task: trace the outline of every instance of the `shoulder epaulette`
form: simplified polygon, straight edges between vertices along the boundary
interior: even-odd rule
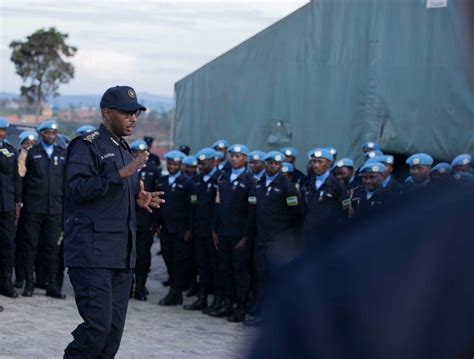
[[[100,133],[98,132],[100,131],[95,131],[91,133],[84,137],[83,140],[87,141],[91,143],[98,137]]]

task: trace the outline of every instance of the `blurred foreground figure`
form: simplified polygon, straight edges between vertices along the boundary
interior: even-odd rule
[[[443,189],[433,192],[418,193],[417,198],[405,199],[403,205],[359,223],[348,233],[342,233],[322,251],[309,253],[288,268],[279,287],[274,289],[274,299],[262,333],[250,358],[472,358],[474,354],[474,245],[472,230],[474,191],[472,187],[460,189]]]

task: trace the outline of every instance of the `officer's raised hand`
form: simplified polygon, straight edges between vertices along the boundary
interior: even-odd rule
[[[138,153],[134,160],[119,170],[120,177],[122,178],[126,178],[131,176],[144,167],[145,167],[149,156],[149,152],[148,151],[144,151]]]
[[[148,192],[144,190],[144,183],[140,179],[139,186],[139,191],[136,198],[136,202],[138,206],[146,210],[151,213],[153,208],[159,208],[162,203],[165,203],[165,200],[161,199],[159,196],[164,194],[164,192]]]
[[[242,251],[246,249],[248,241],[248,237],[242,237],[240,241],[239,241],[235,247],[235,250],[240,251]]]

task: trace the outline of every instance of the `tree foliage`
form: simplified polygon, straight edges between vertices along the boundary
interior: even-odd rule
[[[65,60],[76,54],[77,48],[66,44],[67,34],[59,32],[53,27],[48,30],[41,29],[28,36],[26,41],[14,41],[9,44],[12,51],[11,60],[15,65],[16,73],[21,76],[24,84],[21,88],[21,96],[25,98],[29,103],[35,106],[37,116],[41,110],[41,105],[48,97],[60,95],[58,91],[60,84],[67,83],[74,77],[74,66]]]

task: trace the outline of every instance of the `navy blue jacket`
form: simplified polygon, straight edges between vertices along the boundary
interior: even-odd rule
[[[310,241],[317,240],[324,240],[331,231],[334,224],[343,220],[345,216],[343,211],[342,202],[347,196],[343,186],[331,173],[319,189],[316,189],[314,176],[308,181],[305,187],[304,199],[305,205],[305,217],[303,229],[303,234],[305,239]]]
[[[14,147],[8,143],[4,142],[0,149],[4,149],[9,154],[4,154],[0,151],[0,212],[4,212],[13,211],[17,203],[21,202],[21,179],[18,173],[17,153]]]
[[[133,160],[129,146],[123,139],[114,137],[102,124],[98,130],[78,137],[69,144],[65,174],[64,229],[64,252],[65,266],[72,267],[113,268],[118,269],[131,268],[135,267],[136,251],[135,239],[136,233],[136,214],[135,210],[138,179],[136,174],[130,177],[121,179],[118,171]]]
[[[164,192],[162,198],[166,201],[157,212],[158,216],[158,224],[168,233],[183,233],[192,230],[192,224],[194,209],[194,204],[196,201],[194,184],[183,174],[181,174],[170,187],[169,182],[169,176],[168,175],[160,177],[158,184],[158,190]]]
[[[217,171],[209,179],[206,183],[204,180],[202,174],[199,175],[196,184],[196,195],[197,197],[196,212],[193,232],[198,236],[202,237],[211,235],[212,231],[213,216],[214,214],[217,189],[217,182],[221,172]]]
[[[26,170],[26,174],[23,178],[23,193],[22,197],[24,206],[23,211],[31,213],[48,214],[58,214],[62,213],[63,199],[63,178],[66,154],[66,150],[60,146],[54,145],[54,149],[50,159],[40,142],[29,150],[25,162]]]
[[[302,223],[303,215],[303,209],[300,196],[294,184],[280,173],[266,188],[266,175],[263,175],[256,185],[256,245],[270,245],[281,236],[285,236],[289,235],[294,238],[294,232],[298,225]]]
[[[255,215],[255,181],[252,175],[246,171],[241,174],[234,181],[230,181],[231,171],[227,172],[221,172],[222,174],[218,181],[218,193],[216,199],[216,208],[213,223],[213,228],[219,236],[239,238],[244,237],[251,237],[254,231]]]

